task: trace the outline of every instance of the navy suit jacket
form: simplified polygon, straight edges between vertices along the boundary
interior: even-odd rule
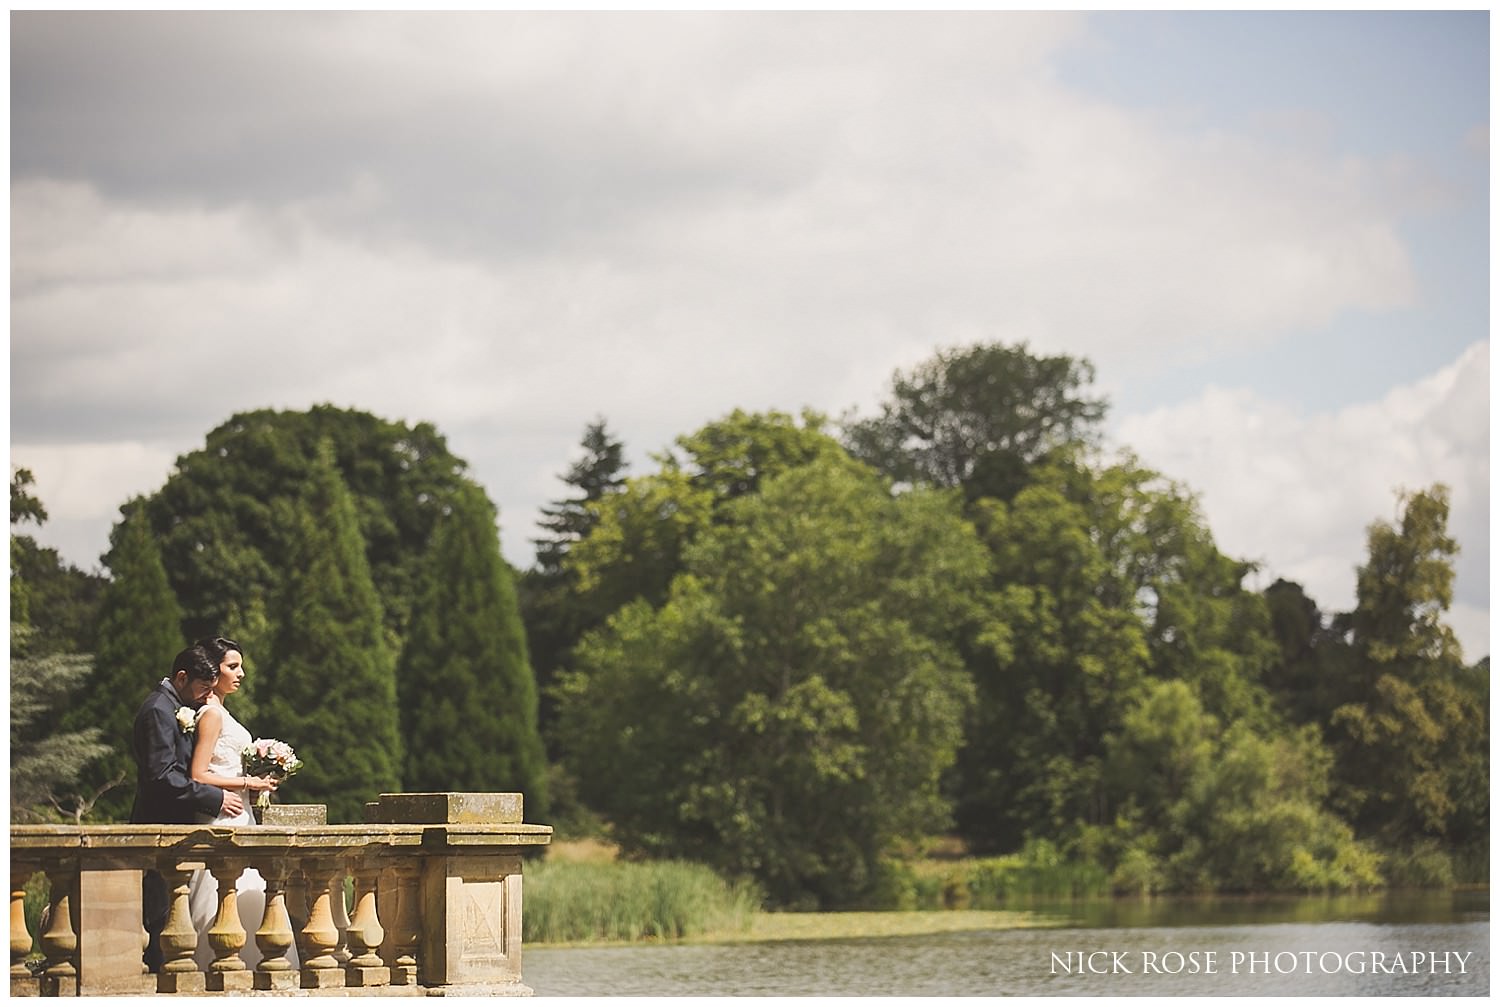
[[[193,735],[183,731],[175,716],[182,704],[170,683],[163,681],[149,694],[135,717],[132,733],[132,751],[138,767],[136,795],[130,818],[131,823],[170,824],[195,824],[197,812],[214,817],[222,810],[223,792],[220,788],[193,781],[189,770],[194,740]]]

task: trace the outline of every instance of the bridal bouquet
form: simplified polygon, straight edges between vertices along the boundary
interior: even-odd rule
[[[245,774],[251,776],[268,776],[279,781],[296,773],[303,765],[290,745],[275,739],[257,739],[242,751],[242,766]],[[269,805],[270,791],[262,791],[257,794],[255,802],[256,806],[263,808]]]

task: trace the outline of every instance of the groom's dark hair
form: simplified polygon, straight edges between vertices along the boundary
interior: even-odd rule
[[[219,664],[204,647],[195,644],[181,651],[173,661],[173,678],[178,671],[186,671],[190,680],[202,680],[211,681],[217,676]]]

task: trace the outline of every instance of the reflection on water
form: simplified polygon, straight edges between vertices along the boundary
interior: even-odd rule
[[[1165,899],[1039,907],[1048,925],[1037,929],[988,931],[899,938],[572,949],[531,948],[524,952],[524,979],[540,996],[885,995],[903,996],[1042,995],[1486,996],[1489,991],[1489,916],[1487,893],[1314,899]]]

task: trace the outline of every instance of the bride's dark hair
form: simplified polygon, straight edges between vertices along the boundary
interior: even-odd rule
[[[214,637],[200,640],[194,645],[204,649],[209,655],[213,661],[216,670],[222,662],[225,654],[231,650],[240,651],[243,656],[243,650],[237,642],[224,637]]]

